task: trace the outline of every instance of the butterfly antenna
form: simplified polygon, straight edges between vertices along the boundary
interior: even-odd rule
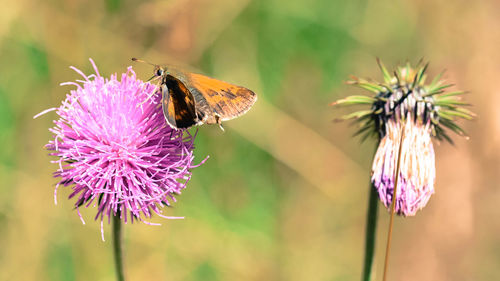
[[[157,65],[144,60],[133,57],[134,58],[131,58],[132,61],[137,62],[145,63],[156,67]]]

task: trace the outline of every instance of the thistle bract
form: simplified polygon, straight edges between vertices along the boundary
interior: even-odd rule
[[[392,202],[395,182],[396,164],[400,142],[402,141],[401,161],[399,175],[398,190],[395,209],[398,214],[407,216],[412,215],[425,206],[434,190],[435,174],[435,157],[431,137],[452,142],[448,134],[447,129],[464,136],[466,132],[455,123],[456,118],[472,119],[474,114],[463,106],[468,105],[461,101],[460,97],[464,92],[449,92],[445,90],[453,85],[443,83],[438,75],[429,85],[425,84],[427,65],[412,68],[409,64],[404,67],[400,67],[391,75],[379,60],[378,62],[384,77],[384,83],[379,83],[357,78],[352,79],[349,83],[373,92],[373,96],[352,96],[336,101],[333,105],[369,105],[371,109],[354,112],[342,117],[343,120],[353,119],[361,126],[355,135],[362,135],[363,139],[373,136],[379,138],[379,145],[373,162],[371,180],[379,195],[380,200],[388,209]]]
[[[193,166],[193,144],[194,136],[183,130],[173,130],[166,123],[159,104],[161,98],[154,86],[137,79],[131,67],[118,79],[116,74],[107,79],[100,75],[93,61],[91,61],[96,73],[88,76],[71,67],[85,79],[79,83],[69,82],[61,85],[73,85],[77,88],[72,90],[56,111],[60,118],[54,121],[55,126],[49,130],[55,135],[46,147],[59,159],[53,162],[58,164],[59,168],[54,175],[60,179],[58,185],[71,186],[72,191],[68,198],[76,197],[75,208],[94,206],[98,209],[95,218],[103,221],[104,217],[119,216],[124,222],[138,220],[143,221],[155,214],[162,216],[162,208],[176,201],[174,195],[179,194],[190,178]]]

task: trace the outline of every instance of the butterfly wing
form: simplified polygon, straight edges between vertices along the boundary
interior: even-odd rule
[[[199,123],[199,119],[196,113],[195,101],[193,96],[184,84],[178,79],[170,75],[166,75],[163,80],[161,85],[162,95],[162,107],[165,118],[167,122],[172,128],[177,129],[188,128]]]
[[[203,110],[207,118],[203,121],[209,124],[232,119],[242,115],[247,112],[256,101],[257,97],[255,93],[249,89],[212,78],[200,74],[190,73],[185,75],[189,81],[189,85],[193,88],[192,91],[197,101],[197,106],[199,103],[202,109],[205,104],[210,108]],[[202,98],[197,95],[201,94]]]

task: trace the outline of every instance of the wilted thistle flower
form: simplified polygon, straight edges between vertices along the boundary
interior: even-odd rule
[[[372,106],[369,110],[357,111],[342,117],[343,120],[354,119],[361,125],[356,135],[363,135],[363,140],[371,136],[377,136],[380,142],[373,162],[371,180],[378,192],[380,200],[389,209],[392,202],[398,154],[401,140],[401,159],[395,212],[400,215],[411,216],[426,205],[430,197],[434,193],[435,171],[435,156],[431,136],[441,140],[452,141],[445,130],[447,128],[462,136],[466,134],[455,122],[456,118],[473,119],[474,113],[460,106],[468,105],[457,97],[465,92],[445,92],[451,85],[440,81],[440,75],[433,80],[429,85],[425,84],[427,64],[414,69],[408,64],[404,67],[400,67],[391,75],[379,60],[378,62],[384,77],[384,82],[380,83],[354,78],[349,83],[373,92],[374,96],[352,96],[336,101],[333,105],[352,105],[363,104]]]
[[[125,222],[137,220],[149,223],[143,220],[155,214],[167,218],[174,218],[162,216],[162,208],[176,201],[175,197],[186,185],[191,176],[190,170],[193,166],[193,146],[194,136],[183,130],[173,130],[166,123],[159,104],[161,98],[154,86],[138,79],[130,66],[118,81],[116,73],[108,79],[101,76],[93,61],[91,61],[96,73],[88,76],[75,68],[71,67],[85,79],[79,83],[69,82],[60,85],[75,85],[76,89],[71,91],[56,111],[60,118],[54,121],[55,127],[49,129],[55,136],[46,146],[58,160],[51,162],[60,164],[53,176],[61,178],[56,187],[55,196],[59,185],[68,186],[72,185],[72,192],[68,198],[76,197],[75,208],[93,206],[97,207],[96,219],[101,218],[101,229],[105,217],[118,216]]]

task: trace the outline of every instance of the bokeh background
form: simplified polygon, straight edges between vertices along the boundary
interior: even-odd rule
[[[361,91],[342,83],[351,75],[381,79],[374,57],[380,57],[389,68],[407,61],[415,63],[422,58],[431,62],[429,74],[434,76],[446,68],[445,78],[471,93],[466,97],[479,117],[474,122],[461,122],[470,134],[470,141],[454,135],[455,146],[435,143],[437,158],[437,190],[426,208],[415,217],[396,220],[389,276],[389,280],[500,280],[499,170],[500,166],[500,89],[500,1],[399,1],[377,0],[334,1],[326,0],[276,0],[62,1],[6,0],[0,13],[0,280],[115,280],[111,249],[110,226],[105,226],[106,243],[101,241],[100,224],[92,219],[96,209],[81,210],[87,224],[83,226],[68,199],[68,189],[60,188],[58,205],[54,205],[53,191],[56,180],[50,175],[57,168],[42,146],[52,137],[48,130],[56,116],[53,112],[34,120],[33,116],[47,108],[58,106],[71,87],[58,85],[80,77],[67,67],[73,65],[91,74],[90,57],[94,59],[103,75],[124,72],[134,55],[157,63],[175,64],[253,89],[260,98],[250,113],[226,124],[224,133],[216,126],[200,127],[196,143],[196,160],[211,156],[203,167],[195,169],[192,180],[168,215],[185,216],[184,220],[153,220],[164,224],[159,227],[136,224],[125,226],[126,263],[129,280],[359,280],[364,247],[364,229],[373,141],[362,143],[351,136],[355,129],[346,124],[331,121],[345,112],[327,106],[332,100]],[[376,280],[381,278],[388,221],[388,214],[381,206],[377,241]],[[146,80],[151,74],[151,67],[144,64],[132,64],[138,75]]]

